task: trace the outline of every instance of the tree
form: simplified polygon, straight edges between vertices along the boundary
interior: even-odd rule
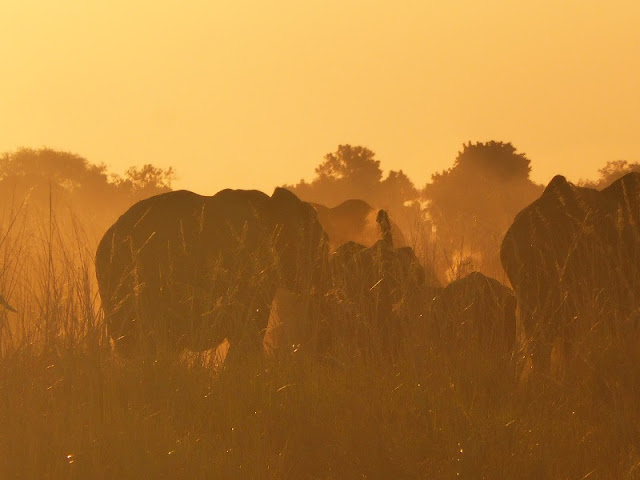
[[[374,185],[380,182],[382,178],[382,171],[380,168],[380,161],[374,159],[375,153],[367,148],[361,146],[339,145],[338,150],[334,153],[329,153],[324,156],[325,161],[318,166],[315,171],[319,179],[328,178],[336,180],[348,180],[357,179],[363,185]]]
[[[373,151],[364,146],[339,145],[336,152],[326,154],[323,161],[315,169],[316,176],[309,184],[302,179],[297,185],[284,185],[303,200],[318,203],[332,207],[350,199],[362,199],[376,208],[387,209],[393,220],[400,226],[406,238],[411,238],[413,225],[420,214],[419,193],[412,182],[402,171],[390,171],[386,178],[383,178],[383,172],[380,166],[381,162],[376,159]]]
[[[171,166],[167,170],[148,164],[146,164],[141,167],[133,166],[126,170],[124,179],[114,175],[112,180],[120,189],[126,191],[133,202],[161,193],[170,191],[172,182],[175,178],[175,172]]]
[[[376,160],[374,152],[364,147],[347,145],[339,145],[336,152],[326,154],[322,163],[315,168],[316,178],[309,184],[302,179],[298,185],[286,187],[293,190],[302,199],[330,206],[334,206],[347,199],[356,198],[369,200],[379,185],[383,175],[380,166],[380,161]]]
[[[453,167],[447,172],[467,172],[504,181],[514,180],[527,180],[531,169],[529,160],[524,153],[518,153],[515,147],[510,143],[491,141],[486,143],[482,142],[463,144],[463,151],[459,152]]]
[[[61,306],[72,308],[73,301],[60,303],[58,299],[75,298],[82,291],[82,297],[86,303],[81,309],[85,313],[91,311],[92,305],[90,286],[95,277],[92,271],[96,246],[109,226],[136,201],[170,189],[174,171],[170,168],[165,170],[148,165],[130,168],[124,177],[108,173],[106,165],[94,165],[80,155],[45,148],[37,149],[22,148],[16,151],[0,153],[0,290],[9,300],[22,299],[22,304],[11,304],[27,318],[32,318],[47,340],[68,326],[55,319],[68,318],[54,311]],[[44,300],[30,301],[33,297]]]
[[[444,252],[451,271],[449,277],[453,278],[462,276],[470,270],[480,270],[489,275],[503,276],[499,258],[499,251],[502,238],[517,213],[541,194],[542,186],[534,184],[529,178],[530,161],[524,153],[519,153],[511,143],[491,141],[464,144],[451,168],[433,175],[431,182],[423,189],[423,197],[429,204],[428,210],[436,229],[438,241]]]
[[[602,168],[598,170],[600,176],[595,180],[580,180],[578,183],[583,186],[600,190],[607,187],[616,180],[626,174],[632,172],[640,172],[640,163],[636,162],[630,163],[625,160],[617,160],[615,161],[610,161]]]
[[[36,149],[23,148],[16,151],[0,154],[0,201],[4,206],[21,203],[26,199],[32,225],[48,218],[50,205],[55,210],[56,221],[63,226],[72,222],[80,221],[94,241],[101,236],[111,223],[130,206],[137,201],[150,196],[170,190],[174,173],[172,168],[162,169],[148,164],[141,167],[130,167],[124,177],[108,173],[107,168],[104,164],[96,165],[76,154],[46,148]]]
[[[38,150],[23,148],[13,152],[7,152],[0,155],[0,181],[5,185],[15,183],[31,187],[40,186],[50,186],[71,192],[86,188],[95,192],[95,188],[108,185],[108,178],[105,165],[92,165],[84,158],[72,153],[56,151],[48,148],[43,148]]]

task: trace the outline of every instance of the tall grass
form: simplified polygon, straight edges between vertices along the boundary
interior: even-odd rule
[[[93,271],[91,243],[79,228],[63,231],[53,216],[34,230],[20,211],[5,218],[2,230],[0,286],[18,313],[3,311],[0,362],[0,478],[245,478],[272,479],[291,478],[346,479],[352,478],[621,479],[640,478],[640,350],[635,339],[606,328],[586,332],[578,343],[580,351],[566,363],[562,380],[534,371],[524,385],[515,381],[512,366],[495,361],[474,343],[453,352],[427,333],[423,312],[406,312],[407,337],[392,362],[362,351],[358,344],[337,340],[327,361],[306,354],[304,345],[289,355],[253,358],[230,369],[215,372],[206,362],[140,358],[123,361],[113,353],[103,328]],[[354,319],[347,315],[330,323],[341,326]]]

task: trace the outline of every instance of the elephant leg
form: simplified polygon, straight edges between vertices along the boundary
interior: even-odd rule
[[[229,349],[225,361],[225,365],[232,368],[236,365],[244,364],[263,357],[264,349],[263,340],[269,316],[269,310],[268,305],[260,308],[251,308],[253,314],[248,318],[243,318],[244,325],[237,325],[229,339]]]
[[[230,342],[224,362],[225,368],[235,369],[243,365],[246,365],[256,360],[262,358],[263,352],[262,339],[257,337],[254,339],[244,338],[234,342]]]
[[[302,344],[307,348],[306,342],[313,336],[312,326],[305,314],[306,307],[299,295],[285,288],[278,288],[271,306],[268,324],[263,339],[265,351],[268,355],[283,354],[290,354]]]

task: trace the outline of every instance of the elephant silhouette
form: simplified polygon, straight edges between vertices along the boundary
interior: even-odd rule
[[[439,340],[455,349],[462,349],[472,346],[479,347],[487,355],[497,360],[505,360],[511,356],[516,336],[516,301],[513,291],[496,280],[478,272],[473,272],[463,278],[455,280],[443,288],[435,290],[430,309],[431,316],[435,326],[434,330]]]
[[[539,198],[519,213],[504,237],[501,248],[501,261],[516,294],[520,319],[528,339],[528,350],[534,364],[547,369],[553,348],[560,343],[563,351],[571,353],[576,336],[603,320],[613,328],[632,327],[637,321],[640,302],[640,172],[625,175],[601,191],[574,185],[561,176],[554,177]]]
[[[341,245],[331,256],[331,264],[333,276],[333,293],[337,297],[333,303],[336,310],[332,316],[333,328],[334,332],[346,332],[347,338],[353,339],[364,347],[374,346],[387,353],[392,353],[407,334],[403,320],[414,311],[418,301],[422,299],[422,290],[426,282],[424,270],[411,247],[394,248],[393,226],[386,211],[379,210],[376,220],[379,227],[379,240],[369,247],[350,241]],[[341,321],[343,325],[335,325]]]
[[[349,199],[332,208],[316,203],[310,203],[316,210],[320,222],[327,234],[333,251],[340,247],[341,245],[350,241],[369,247],[376,243],[380,237],[379,226],[377,222],[378,211],[362,199]],[[401,230],[392,220],[391,229],[395,247],[403,247],[407,245]]]
[[[270,305],[278,288],[285,288],[299,295],[305,310],[298,313],[310,322],[315,313],[313,303],[323,297],[328,261],[328,242],[314,209],[287,190],[277,187],[271,197],[256,190],[224,190],[212,196],[203,196],[187,191],[175,191],[155,196],[137,203],[122,215],[106,232],[99,244],[96,255],[96,273],[108,333],[119,351],[126,355],[149,347],[153,352],[162,347],[172,350],[190,349],[200,351],[214,347],[227,338],[231,351],[261,350],[263,334],[267,326]]]

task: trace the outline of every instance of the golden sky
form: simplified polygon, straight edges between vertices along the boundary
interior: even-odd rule
[[[542,0],[531,2],[511,0],[373,1],[326,0],[320,1],[0,0],[0,151],[45,146],[74,152],[121,172],[129,165],[147,163],[176,167],[179,177],[175,186],[211,194],[224,187],[272,189],[275,185],[312,177],[315,166],[341,143],[361,144],[375,151],[385,169],[402,169],[421,187],[433,172],[450,167],[463,141],[508,140],[533,160],[533,180],[546,183],[557,172],[574,179],[593,176],[608,160],[640,161],[640,1]]]

